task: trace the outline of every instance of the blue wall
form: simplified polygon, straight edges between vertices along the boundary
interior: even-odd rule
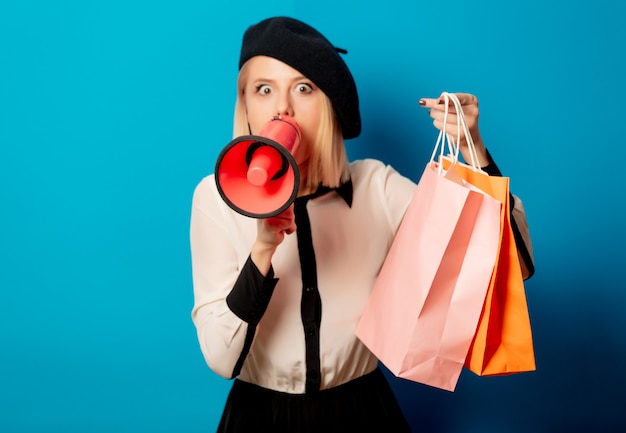
[[[203,362],[190,318],[192,302],[188,232],[190,198],[197,181],[211,172],[217,154],[230,138],[236,64],[241,35],[248,24],[274,14],[294,15],[318,27],[337,45],[349,49],[348,60],[360,88],[364,125],[363,136],[348,143],[351,158],[380,157],[417,181],[437,135],[417,100],[446,90],[471,92],[480,96],[482,133],[499,165],[512,179],[512,189],[524,199],[534,240],[537,274],[526,286],[536,346],[538,371],[509,377],[479,378],[465,371],[454,394],[389,377],[416,432],[524,432],[619,431],[626,423],[624,389],[626,385],[625,291],[622,276],[625,214],[623,204],[624,115],[624,2],[603,0],[582,3],[530,0],[524,2],[391,0],[371,6],[360,1],[213,2],[186,0],[176,2],[102,0],[53,2],[26,0],[0,3],[0,432],[209,432],[215,429],[230,383],[214,375]]]

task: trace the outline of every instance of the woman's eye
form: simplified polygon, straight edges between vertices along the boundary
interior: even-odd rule
[[[305,83],[301,83],[296,88],[299,93],[308,93],[312,92],[313,89],[311,85]]]
[[[257,86],[257,93],[262,94],[267,94],[271,93],[271,87],[267,85],[261,85]]]

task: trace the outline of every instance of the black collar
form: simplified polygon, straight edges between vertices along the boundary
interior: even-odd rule
[[[353,186],[351,178],[350,178],[339,186],[332,188],[327,186],[321,185],[318,188],[314,193],[304,196],[297,198],[306,201],[319,197],[328,193],[332,191],[336,191],[344,200],[349,207],[351,207],[353,198]]]

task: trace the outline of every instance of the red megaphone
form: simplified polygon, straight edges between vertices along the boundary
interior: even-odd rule
[[[235,138],[222,150],[216,162],[215,177],[217,188],[224,201],[234,210],[243,215],[256,218],[266,218],[277,215],[287,209],[296,198],[300,181],[300,174],[293,154],[300,143],[301,133],[299,125],[289,116],[274,116],[262,129],[258,135],[248,135]]]

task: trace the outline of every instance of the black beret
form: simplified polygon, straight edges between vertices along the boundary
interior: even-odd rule
[[[329,98],[332,104],[345,139],[355,138],[361,133],[361,122],[357,89],[353,76],[339,53],[347,51],[336,48],[319,32],[310,26],[296,19],[285,17],[275,17],[266,19],[248,28],[244,34],[239,63],[239,68],[252,57],[261,55],[275,58],[296,69],[318,86]]]

